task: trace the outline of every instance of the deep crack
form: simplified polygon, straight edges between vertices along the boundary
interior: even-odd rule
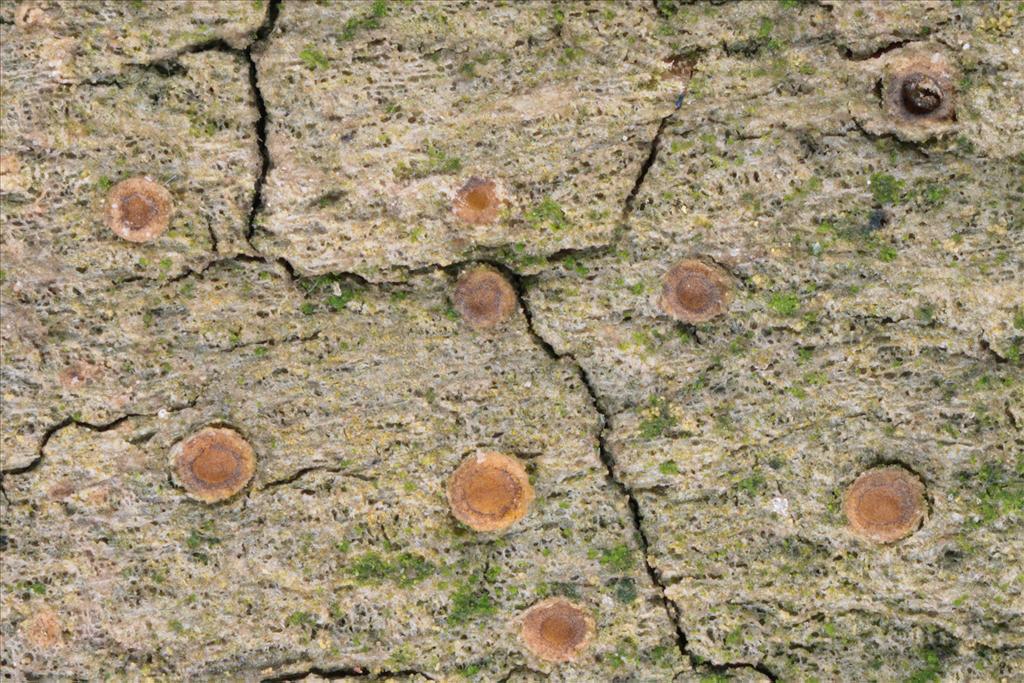
[[[280,0],[270,0],[265,21],[257,31],[255,39],[242,53],[248,64],[250,85],[259,117],[256,123],[257,144],[261,160],[261,167],[255,183],[253,197],[245,235],[247,242],[251,240],[255,230],[255,222],[259,212],[263,207],[263,191],[271,162],[269,151],[266,143],[268,116],[266,105],[259,83],[258,69],[252,55],[253,49],[265,40],[273,30],[279,14]]]
[[[415,676],[420,676],[429,680],[436,680],[430,675],[424,672],[416,670],[384,671],[373,672],[358,666],[331,668],[312,667],[305,670],[261,679],[261,683],[275,683],[290,681],[302,680],[314,675],[324,679],[361,678],[366,678],[370,680],[382,680],[398,678],[409,678]]]

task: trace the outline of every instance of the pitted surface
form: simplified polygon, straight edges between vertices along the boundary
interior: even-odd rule
[[[3,88],[0,148],[3,380],[0,668],[10,678],[499,680],[1016,680],[1024,666],[1024,389],[1020,349],[1024,343],[1023,16],[1015,3],[796,2],[584,4],[187,1],[95,3],[43,0],[1,5]],[[167,228],[147,241],[125,241],[108,226],[108,195],[119,181],[148,176],[171,194]],[[236,435],[253,456],[201,462],[184,473],[238,487],[210,502],[193,499],[172,455],[207,428]],[[518,465],[464,485],[470,512],[516,517],[499,529],[473,530],[454,515],[450,482],[462,462],[501,453]],[[122,209],[128,228],[163,214],[137,202]],[[570,616],[524,628],[531,609],[554,605]],[[897,484],[864,486],[876,472],[899,472]],[[486,273],[488,287],[458,289],[470,273]]]

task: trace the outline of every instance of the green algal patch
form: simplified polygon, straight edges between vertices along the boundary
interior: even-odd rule
[[[870,187],[872,195],[876,202],[883,204],[892,204],[900,201],[905,184],[904,181],[898,179],[891,175],[882,173],[873,173],[870,177]]]
[[[663,461],[659,466],[659,470],[662,474],[669,475],[674,475],[679,473],[679,469],[677,464],[673,461]]]
[[[579,275],[584,276],[588,274],[589,270],[585,264],[571,256],[569,256],[562,260],[562,264],[566,269]]]
[[[1013,320],[1013,327],[1018,330],[1024,330],[1024,306],[1021,306],[1015,313]]]
[[[524,217],[527,222],[531,227],[539,229],[544,228],[555,230],[561,230],[569,226],[569,222],[566,214],[562,207],[554,200],[550,197],[545,197],[541,202],[527,211]]]
[[[447,620],[449,624],[456,625],[463,624],[472,620],[493,615],[497,612],[497,608],[487,591],[477,586],[479,580],[472,580],[461,586],[452,594],[449,609]]]
[[[794,315],[800,306],[800,299],[795,293],[779,292],[771,294],[768,304],[769,308],[779,315],[788,317]]]
[[[345,276],[334,274],[326,274],[299,280],[298,285],[306,294],[308,299],[318,299],[330,310],[339,311],[343,310],[349,302],[358,299],[359,291],[349,283]],[[307,315],[311,315],[317,311],[317,305],[312,301],[307,301],[300,306],[301,312]]]
[[[879,250],[878,255],[879,260],[889,263],[895,260],[898,256],[898,252],[896,248],[890,245],[891,246],[884,246]]]
[[[209,563],[209,557],[206,550],[221,543],[220,539],[213,535],[214,527],[214,521],[208,520],[198,527],[191,530],[189,536],[185,539],[185,544],[189,551],[192,558],[204,564]]]
[[[329,65],[329,61],[323,52],[311,45],[307,45],[299,52],[299,57],[309,70],[326,69]]]
[[[908,683],[928,683],[941,680],[942,667],[938,654],[931,650],[926,650],[921,653],[923,664],[917,668],[907,680]]]
[[[1018,459],[1016,470],[1010,470],[998,464],[986,463],[977,474],[961,474],[960,479],[965,488],[980,488],[975,507],[979,524],[987,524],[1007,515],[1015,514],[1019,515],[1024,509],[1024,457]]]
[[[409,552],[403,552],[393,558],[386,559],[376,552],[368,552],[357,558],[348,566],[349,573],[359,582],[365,584],[378,584],[386,582],[394,583],[403,588],[411,587],[425,579],[435,572],[435,566],[423,557]]]
[[[388,4],[387,0],[375,0],[368,13],[353,17],[346,21],[338,38],[339,42],[346,42],[351,40],[362,31],[377,29],[382,26],[382,19],[388,15]]]
[[[668,402],[661,397],[653,396],[648,400],[648,406],[643,412],[644,418],[639,425],[639,434],[641,438],[648,440],[660,437],[677,424],[676,418],[671,414]]]
[[[315,619],[312,614],[304,611],[295,611],[288,616],[285,620],[285,625],[291,627],[303,627],[315,625]]]
[[[423,153],[427,158],[415,160],[408,163],[402,161],[395,167],[394,175],[400,180],[418,179],[438,174],[443,175],[458,173],[462,168],[462,163],[461,159],[448,153],[431,141],[427,141]]]
[[[606,548],[601,551],[598,559],[601,565],[614,571],[624,572],[632,569],[635,563],[633,552],[627,544],[620,544],[610,548]]]
[[[624,577],[614,581],[614,593],[617,600],[624,604],[629,604],[635,601],[638,595],[636,584],[632,578]]]
[[[938,207],[944,203],[950,191],[947,187],[935,184],[927,184],[921,192],[922,199],[927,206],[932,207]]]
[[[755,496],[762,489],[766,482],[765,478],[759,473],[755,473],[751,475],[739,480],[735,485],[737,489],[751,496]]]

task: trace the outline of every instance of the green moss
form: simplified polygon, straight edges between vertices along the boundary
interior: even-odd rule
[[[757,495],[766,482],[763,476],[759,473],[755,473],[738,481],[735,485],[737,489],[746,493],[751,496]]]
[[[912,675],[907,679],[907,683],[928,683],[941,680],[942,667],[938,655],[933,651],[927,650],[922,653],[922,657],[924,661],[923,665],[916,669]]]
[[[800,308],[800,300],[797,294],[781,292],[779,293],[773,293],[770,298],[768,304],[770,308],[778,314],[784,316],[791,316]]]
[[[975,476],[963,475],[964,484],[971,487],[980,487],[976,508],[983,525],[1010,514],[1020,514],[1024,509],[1024,460],[1019,460],[1016,472],[1009,470],[1000,465],[989,463],[983,466]]]
[[[678,474],[679,470],[678,465],[673,461],[664,461],[659,466],[659,470],[662,474],[671,475]]]
[[[559,204],[550,197],[546,197],[537,205],[525,213],[525,220],[534,228],[542,228],[546,227],[555,230],[560,230],[570,226],[565,212]]]
[[[450,155],[431,141],[427,141],[423,152],[426,156],[426,160],[415,160],[409,163],[400,162],[394,171],[396,178],[402,180],[417,179],[439,174],[444,175],[458,173],[462,168],[462,162],[460,158]]]
[[[676,418],[670,413],[668,402],[660,397],[650,397],[648,415],[639,425],[639,433],[641,438],[649,440],[659,437],[677,424]]]
[[[288,616],[285,621],[285,626],[297,626],[302,627],[315,624],[315,619],[312,614],[302,611],[295,611]]]
[[[326,56],[322,52],[311,45],[307,45],[304,49],[299,52],[299,57],[310,70],[325,69],[329,66],[329,61]]]
[[[898,253],[895,247],[889,246],[884,246],[879,250],[878,257],[881,261],[888,263],[894,261],[897,257]]]
[[[618,600],[624,604],[629,604],[635,601],[638,595],[635,581],[631,578],[625,577],[615,581],[615,595]]]
[[[388,15],[388,5],[387,0],[375,0],[369,12],[357,17],[350,18],[344,25],[341,33],[338,37],[339,42],[346,42],[352,40],[360,31],[376,29],[382,27],[382,19]]]
[[[404,552],[392,559],[387,560],[375,552],[368,552],[354,560],[348,567],[348,571],[358,582],[366,584],[379,584],[386,581],[394,583],[402,587],[409,587],[418,583],[434,573],[436,567],[422,556]]]
[[[602,549],[599,559],[600,564],[612,570],[623,572],[632,569],[635,563],[633,552],[627,544],[620,544],[610,548]]]
[[[492,615],[498,611],[496,606],[487,592],[477,587],[472,583],[467,583],[458,588],[452,595],[447,620],[449,624],[462,624],[471,620]]]
[[[889,203],[897,203],[900,199],[905,183],[891,175],[882,173],[873,173],[870,177],[870,184],[872,195],[876,202],[884,204]]]

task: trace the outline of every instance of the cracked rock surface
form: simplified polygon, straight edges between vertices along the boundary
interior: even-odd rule
[[[0,669],[6,679],[601,681],[1018,680],[1024,667],[1024,150],[1024,10],[1017,3],[847,2],[428,3],[251,1],[31,2],[0,5],[0,220],[2,224],[2,433],[0,465]],[[463,459],[494,450],[523,463],[534,493],[524,516],[502,532],[475,532],[452,517],[446,486]],[[923,522],[901,541],[880,545],[855,534],[844,513],[844,494],[865,470],[897,465],[924,485]],[[232,428],[254,449],[256,473],[240,493],[216,505],[190,498],[174,475],[173,448],[206,427]],[[525,610],[549,598],[566,598],[593,619],[593,638],[568,662],[540,660],[519,635]],[[104,220],[110,187],[146,175],[169,191],[173,206],[167,232],[138,244],[117,237]],[[490,327],[462,318],[453,293],[459,277],[485,264],[516,293]],[[714,273],[721,295],[695,325],[666,314],[668,272]],[[924,72],[941,91],[933,113],[901,111],[901,77]],[[680,294],[673,315],[697,305]]]

